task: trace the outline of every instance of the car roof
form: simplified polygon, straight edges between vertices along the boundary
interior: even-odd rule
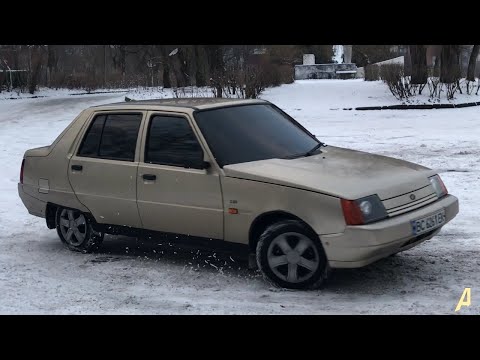
[[[131,108],[138,109],[143,108],[147,109],[166,108],[175,108],[176,110],[180,110],[179,108],[198,110],[210,109],[231,106],[253,104],[261,104],[268,103],[268,101],[256,99],[237,99],[204,97],[202,98],[172,98],[143,100],[133,100],[122,102],[101,105],[92,107],[97,110],[124,109]]]

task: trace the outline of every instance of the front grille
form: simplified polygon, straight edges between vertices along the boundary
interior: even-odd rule
[[[437,200],[437,196],[432,186],[429,183],[429,185],[405,194],[387,199],[381,201],[386,209],[389,217],[393,217],[401,214],[406,213],[432,203]],[[413,201],[411,197],[414,197]]]

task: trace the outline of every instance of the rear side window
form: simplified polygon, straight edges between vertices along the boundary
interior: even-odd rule
[[[175,166],[188,167],[203,160],[203,151],[187,119],[183,117],[167,116],[157,116],[152,117],[148,134],[145,155],[145,162],[159,164]]]
[[[117,160],[130,161],[134,160],[136,145],[140,126],[142,118],[142,114],[110,114],[108,115],[100,115],[95,118],[86,134],[82,144],[78,153],[79,156],[94,157]]]
[[[106,117],[105,115],[100,115],[95,118],[92,123],[84,139],[81,147],[78,153],[79,156],[96,157],[98,154],[98,150],[105,121]]]

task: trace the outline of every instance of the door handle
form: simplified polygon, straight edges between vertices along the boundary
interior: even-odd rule
[[[71,168],[72,170],[77,171],[82,171],[83,167],[82,165],[72,165]]]
[[[150,174],[145,174],[142,176],[144,180],[149,180],[153,181],[156,180],[156,175]]]

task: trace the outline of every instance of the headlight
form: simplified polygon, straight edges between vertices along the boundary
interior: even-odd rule
[[[430,182],[436,193],[438,198],[440,198],[448,194],[448,191],[446,187],[438,174],[429,178]]]
[[[342,208],[347,225],[359,225],[366,224],[386,218],[388,215],[385,208],[377,195],[372,195],[356,200],[349,200],[341,199]]]
[[[360,209],[363,215],[366,216],[370,216],[372,212],[372,204],[370,201],[366,200],[362,200],[359,204]]]

